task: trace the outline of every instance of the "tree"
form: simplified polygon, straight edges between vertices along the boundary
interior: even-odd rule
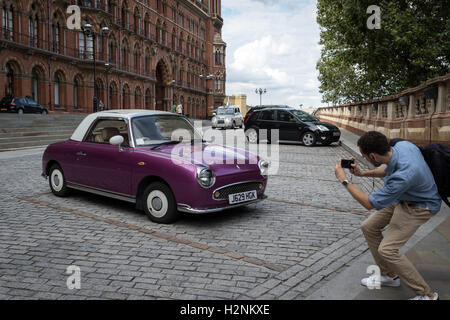
[[[381,28],[372,30],[367,27],[367,21],[370,16],[366,9],[376,1],[370,0],[318,0],[318,13],[317,20],[321,29],[320,43],[322,47],[321,57],[317,65],[323,102],[330,102],[336,104],[365,100],[397,93],[407,88],[416,86],[428,79],[450,73],[450,0],[382,0],[377,3],[381,10]]]

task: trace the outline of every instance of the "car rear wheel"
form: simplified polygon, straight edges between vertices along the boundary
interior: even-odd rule
[[[53,194],[60,197],[64,197],[68,195],[70,191],[70,190],[67,186],[66,180],[63,171],[59,165],[55,164],[51,168],[49,172],[49,183],[51,190]]]
[[[314,133],[312,132],[306,132],[302,137],[301,139],[303,144],[306,146],[310,147],[315,145],[316,143],[316,137]]]
[[[22,109],[18,109],[18,114],[23,114],[24,112],[24,110]]]
[[[245,134],[249,143],[258,143],[259,141],[258,131],[256,129],[252,128],[251,128],[246,131],[245,130]]]
[[[47,110],[43,110],[41,113],[41,115],[47,115],[48,114]]]
[[[169,187],[165,184],[161,182],[155,182],[148,185],[144,192],[143,197],[143,204],[144,210],[150,220],[159,223],[169,224],[175,221],[179,218],[179,213],[176,207],[176,202],[172,192]]]

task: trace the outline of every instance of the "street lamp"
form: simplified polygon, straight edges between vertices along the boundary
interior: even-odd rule
[[[174,93],[176,80],[173,80],[168,84],[172,86],[172,108],[175,104],[174,99]]]
[[[262,94],[264,94],[268,91],[266,89],[258,88],[260,89],[256,89],[255,92],[256,93],[260,95],[260,108],[262,105]]]
[[[214,75],[210,73],[206,75],[201,74],[199,75],[200,79],[206,78],[204,79],[206,80],[212,80],[214,77]],[[206,111],[205,109],[206,114],[205,115],[205,119],[209,118],[208,117],[208,106],[206,105]],[[206,104],[208,103],[208,98],[206,94]]]
[[[97,96],[96,75],[96,39],[99,34],[98,34],[93,30],[93,26],[89,23],[87,23],[82,26],[82,31],[85,35],[87,37],[92,37],[93,41],[93,51],[94,73],[94,86],[93,105],[93,112],[97,112]],[[108,36],[110,29],[106,26],[105,26],[101,28],[101,34],[105,36]]]
[[[105,63],[106,77],[107,95],[107,102],[106,109],[109,110],[111,109],[110,104],[110,93],[109,89],[110,89],[108,76],[112,67],[110,63],[108,62]]]

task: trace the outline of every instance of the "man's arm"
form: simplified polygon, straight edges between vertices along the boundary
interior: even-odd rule
[[[350,165],[353,167],[349,171],[356,176],[363,177],[369,177],[384,178],[386,175],[385,170],[385,166],[371,170],[363,171],[360,170],[356,159],[352,157],[351,159],[354,160],[354,164]]]
[[[350,183],[352,182],[348,183],[346,187],[347,189],[355,200],[359,202],[362,206],[368,210],[372,210],[374,208],[373,204],[369,201],[369,196],[359,189],[352,183]],[[344,169],[341,166],[341,160],[339,160],[339,164],[336,165],[335,172],[336,177],[339,181],[341,183],[347,179]],[[373,171],[377,171],[375,170],[370,170]],[[384,173],[384,168],[383,171]]]

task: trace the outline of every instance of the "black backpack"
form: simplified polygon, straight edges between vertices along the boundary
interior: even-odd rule
[[[438,189],[438,192],[444,202],[450,207],[450,203],[448,199],[450,196],[450,148],[442,144],[434,143],[423,147],[419,147],[420,150],[433,175],[436,184]],[[391,139],[389,143],[392,148],[395,144],[400,141],[406,141],[403,139],[395,138]]]

